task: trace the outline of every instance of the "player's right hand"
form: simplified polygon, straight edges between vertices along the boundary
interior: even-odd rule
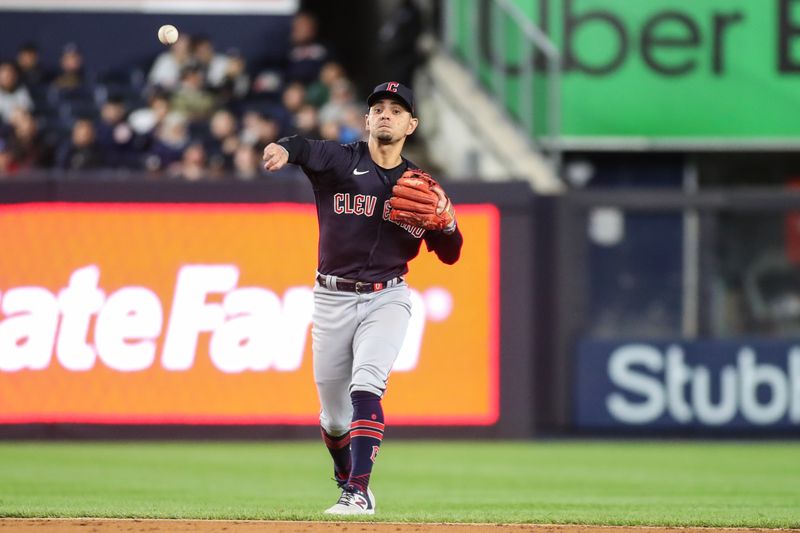
[[[276,171],[282,168],[286,163],[287,165],[289,155],[287,150],[282,146],[276,143],[271,143],[265,147],[263,153],[264,169],[268,171]]]

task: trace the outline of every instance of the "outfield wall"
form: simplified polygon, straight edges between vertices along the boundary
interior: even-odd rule
[[[522,438],[553,435],[794,437],[800,435],[800,322],[795,311],[800,265],[795,236],[798,193],[783,191],[716,191],[693,194],[659,191],[584,191],[553,198],[534,197],[525,184],[448,183],[465,236],[463,260],[448,268],[424,252],[410,266],[415,308],[410,331],[393,372],[385,405],[394,437]],[[0,437],[58,438],[315,438],[317,405],[310,369],[309,313],[317,231],[310,188],[300,177],[285,175],[269,183],[167,184],[73,180],[1,184],[0,196]]]

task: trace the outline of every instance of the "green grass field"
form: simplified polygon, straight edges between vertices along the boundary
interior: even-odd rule
[[[784,527],[800,527],[800,443],[577,442],[569,441],[522,443],[432,442],[387,442],[383,445],[371,485],[378,501],[376,520],[443,522],[544,523]],[[332,480],[328,456],[321,443],[305,441],[282,443],[0,443],[0,517],[139,517],[156,518],[323,519],[320,511],[335,502],[338,493]]]

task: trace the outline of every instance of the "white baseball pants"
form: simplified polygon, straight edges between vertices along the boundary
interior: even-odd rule
[[[321,405],[320,424],[331,437],[341,435],[349,430],[353,410],[350,395],[351,391],[366,391],[382,397],[385,390],[390,371],[403,343],[411,313],[411,305],[408,286],[404,283],[372,293],[361,294],[331,290],[316,284],[314,290],[314,308],[312,326],[313,371]]]

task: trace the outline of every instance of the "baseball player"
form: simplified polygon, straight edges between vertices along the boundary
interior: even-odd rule
[[[408,271],[407,263],[418,254],[422,240],[446,265],[457,262],[463,242],[451,201],[437,183],[400,154],[406,139],[417,128],[412,91],[395,81],[378,85],[368,98],[369,113],[365,116],[369,140],[342,145],[332,141],[310,140],[296,135],[265,146],[263,157],[265,170],[276,171],[288,163],[299,165],[311,181],[315,194],[319,227],[318,258],[312,324],[313,371],[321,406],[320,422],[322,438],[333,459],[335,480],[342,491],[338,502],[324,512],[331,514],[375,514],[375,498],[369,487],[370,476],[384,433],[384,417],[381,403],[389,373],[403,343],[411,311],[408,287],[403,277]]]

